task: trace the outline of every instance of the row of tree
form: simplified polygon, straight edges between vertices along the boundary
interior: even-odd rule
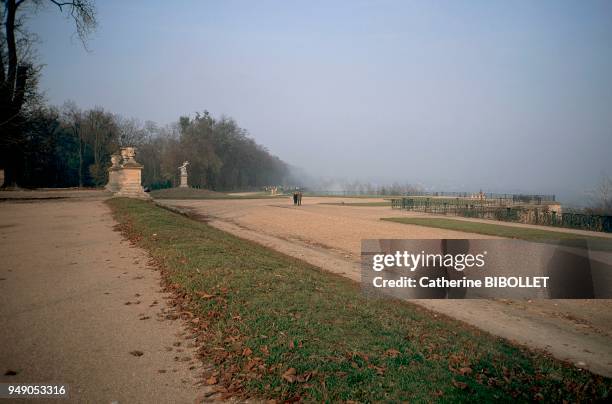
[[[177,123],[162,128],[151,122],[141,124],[133,119],[127,119],[99,108],[81,110],[70,101],[61,108],[41,107],[28,114],[22,126],[22,141],[20,145],[20,159],[13,164],[14,176],[19,186],[30,187],[46,187],[101,186],[107,182],[107,171],[110,164],[110,155],[119,151],[122,146],[137,146],[137,160],[144,165],[143,183],[152,188],[170,187],[176,185],[178,178],[178,167],[185,160],[189,160],[189,182],[191,186],[216,190],[256,189],[266,185],[283,183],[288,175],[288,166],[257,143],[232,118],[222,117],[216,120],[208,113],[198,114],[193,118],[181,117]]]
[[[215,190],[256,189],[266,185],[285,183],[289,175],[289,166],[253,140],[244,129],[240,128],[233,119],[225,117],[216,120],[207,112],[197,115],[193,119],[186,116],[181,117],[177,125],[157,131],[157,135],[149,138],[147,142],[141,143],[139,159],[145,164],[144,181],[153,187],[168,186],[175,179],[179,163],[186,160],[190,162],[189,169],[189,184],[194,187],[207,188]]]
[[[44,171],[45,169],[65,163],[63,162],[38,161],[32,156],[48,159],[52,156],[37,148],[48,148],[51,141],[43,135],[53,132],[58,122],[42,105],[42,98],[37,86],[42,66],[36,58],[36,45],[38,37],[28,30],[27,19],[46,6],[55,7],[74,21],[75,32],[85,45],[85,39],[95,28],[97,23],[95,8],[91,0],[0,0],[0,168],[4,170],[4,185],[13,186],[21,179],[24,183],[51,184],[45,181],[51,176],[59,174],[61,170]]]
[[[0,169],[5,170],[4,186],[47,187],[100,186],[106,183],[111,154],[117,152],[121,146],[135,146],[139,148],[138,160],[144,164],[144,183],[154,188],[174,185],[177,175],[177,167],[185,160],[191,161],[189,178],[191,186],[222,190],[256,188],[266,185],[281,184],[288,173],[287,165],[258,144],[231,119],[223,117],[217,120],[207,113],[197,114],[195,118],[181,117],[177,124],[161,128],[151,122],[141,125],[133,119],[126,119],[99,108],[82,111],[73,103],[67,103],[61,108],[46,107],[37,87],[41,66],[35,56],[36,35],[27,30],[26,20],[45,6],[57,7],[60,12],[71,17],[75,27],[75,32],[86,47],[86,37],[97,27],[96,11],[92,0],[0,0]]]

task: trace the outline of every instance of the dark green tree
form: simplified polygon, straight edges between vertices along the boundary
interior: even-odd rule
[[[68,13],[74,21],[77,34],[84,44],[87,36],[96,26],[95,11],[91,0],[58,1],[54,0],[1,0],[0,15],[0,148],[0,168],[5,169],[5,185],[14,186],[18,180],[23,168],[22,162],[25,150],[25,128],[28,119],[28,115],[37,100],[36,93],[36,87],[37,79],[40,68],[32,53],[34,38],[25,28],[24,23],[26,17],[34,13],[45,4],[55,5],[60,11]]]

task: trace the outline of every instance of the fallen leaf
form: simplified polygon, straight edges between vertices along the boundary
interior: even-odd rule
[[[283,373],[282,378],[283,379],[290,383],[294,383],[296,380],[296,369],[294,368],[290,368],[285,372]]]
[[[469,367],[463,367],[459,369],[459,373],[462,375],[470,374],[472,373],[472,369]]]
[[[586,362],[583,361],[579,361],[575,363],[575,366],[579,368],[586,368],[587,366]]]
[[[299,383],[303,383],[308,381],[314,373],[315,372],[305,372],[304,374],[297,376],[297,379],[296,379]]]
[[[359,352],[355,352],[353,355],[354,357],[358,357],[362,359],[366,362],[369,362],[369,356],[363,353]]]
[[[401,352],[395,349],[389,349],[385,351],[385,355],[390,357],[392,358],[396,358],[400,353]]]
[[[135,351],[131,351],[130,354],[134,356],[139,357],[143,355],[144,354],[143,352],[138,350],[133,350]]]
[[[213,375],[207,379],[206,378],[206,383],[209,385],[214,385],[218,383],[218,381],[217,377]]]
[[[466,389],[468,387],[466,383],[462,382],[459,382],[453,379],[452,382],[453,385],[458,388],[462,390]]]
[[[247,357],[252,355],[252,350],[248,347],[243,350],[242,355],[243,356]]]
[[[251,360],[245,364],[244,369],[245,371],[249,371],[258,364],[256,360]]]
[[[215,296],[201,291],[197,291],[196,294],[197,296],[203,299],[209,299],[214,297]]]

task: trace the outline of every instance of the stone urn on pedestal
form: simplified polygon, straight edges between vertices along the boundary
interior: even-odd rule
[[[135,160],[136,149],[133,147],[126,147],[121,149],[121,156],[123,161],[118,175],[119,183],[119,189],[115,195],[119,196],[144,199],[150,199],[150,197],[144,190],[141,184],[141,174],[143,166]]]
[[[121,164],[122,156],[118,154],[113,154],[111,157],[111,166],[108,170],[108,182],[105,188],[111,192],[115,193],[119,191],[120,187],[121,179],[120,179],[122,168]]]

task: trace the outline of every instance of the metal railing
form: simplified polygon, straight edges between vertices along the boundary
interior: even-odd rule
[[[440,198],[440,197],[476,200],[502,200],[507,202],[518,203],[541,204],[547,202],[553,202],[557,199],[555,195],[537,194],[482,193],[478,192],[473,193],[467,192],[442,192],[416,191],[402,192],[391,187],[387,188],[377,188],[365,190],[307,190],[309,194],[317,195],[336,196],[394,196],[417,197],[425,197]]]
[[[412,192],[405,196],[434,197],[442,197],[461,198],[502,200],[511,201],[515,203],[521,203],[540,204],[543,202],[555,202],[556,196],[552,194],[516,194],[502,193],[480,192],[471,193],[467,192],[439,192],[420,191],[416,192]]]
[[[550,210],[547,206],[541,207],[514,205],[518,202],[504,204],[497,200],[471,200],[458,198],[454,199],[420,198],[395,198],[390,201],[393,209],[403,209],[411,211],[418,211],[428,213],[487,219],[559,227],[602,232],[612,232],[612,215],[597,215],[573,212],[559,213],[554,210]]]

